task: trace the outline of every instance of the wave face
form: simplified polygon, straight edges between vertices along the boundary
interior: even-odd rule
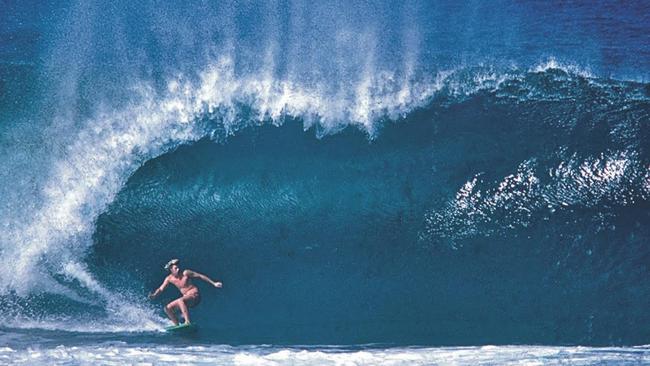
[[[144,294],[163,280],[162,263],[179,256],[183,265],[224,280],[224,290],[202,289],[205,299],[192,315],[221,342],[343,344],[377,342],[424,344],[544,343],[551,344],[647,344],[650,334],[637,324],[648,324],[648,233],[650,87],[647,81],[649,47],[637,35],[648,27],[643,9],[616,8],[608,21],[592,17],[605,9],[569,5],[558,9],[490,3],[490,11],[451,4],[412,3],[395,9],[388,3],[340,4],[267,3],[254,8],[230,3],[141,4],[80,2],[66,5],[40,5],[31,13],[12,3],[1,22],[4,45],[0,50],[0,157],[5,168],[0,174],[0,265],[12,274],[0,278],[0,302],[7,311],[9,327],[99,332],[159,329],[164,324],[159,304],[146,301]],[[566,31],[577,22],[581,31]]]

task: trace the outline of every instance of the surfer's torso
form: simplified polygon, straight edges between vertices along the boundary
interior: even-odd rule
[[[188,271],[183,271],[182,275],[180,276],[169,275],[168,278],[169,282],[176,286],[184,296],[194,292],[198,292],[198,288],[192,282],[190,277],[187,272]]]

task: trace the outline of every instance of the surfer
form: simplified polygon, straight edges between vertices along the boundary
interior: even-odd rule
[[[200,295],[198,287],[193,284],[191,278],[199,278],[211,284],[216,288],[222,288],[222,282],[212,280],[206,276],[197,272],[187,269],[181,272],[179,265],[179,259],[172,259],[163,267],[170,272],[164,280],[161,286],[147,296],[151,299],[153,299],[163,292],[169,283],[176,286],[180,291],[183,296],[171,302],[164,307],[164,311],[173,323],[175,325],[180,324],[174,311],[178,308],[181,312],[184,319],[184,324],[190,324],[188,308],[195,307],[200,301]]]

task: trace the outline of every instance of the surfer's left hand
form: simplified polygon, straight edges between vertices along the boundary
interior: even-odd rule
[[[222,288],[223,285],[222,282],[218,281],[214,283],[214,287],[218,288]]]

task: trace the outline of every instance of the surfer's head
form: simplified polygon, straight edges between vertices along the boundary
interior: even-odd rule
[[[179,259],[172,259],[164,266],[165,270],[169,270],[172,274],[176,274],[179,270],[178,263],[179,265]]]

